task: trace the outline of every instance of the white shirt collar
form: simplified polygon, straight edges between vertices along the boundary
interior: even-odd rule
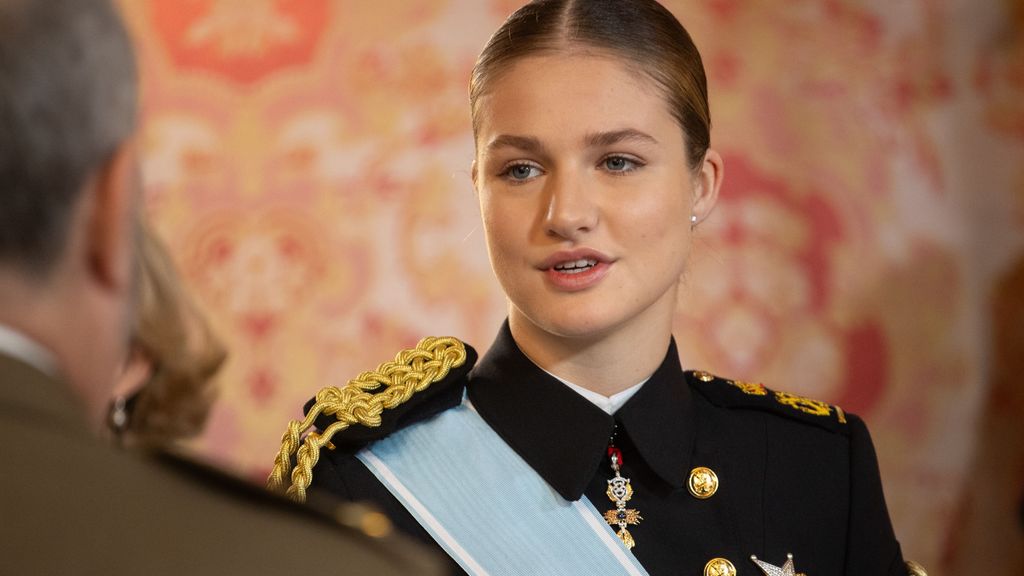
[[[58,377],[58,366],[55,358],[52,353],[40,344],[9,326],[0,323],[0,352],[21,360],[52,377]]]
[[[611,396],[605,396],[575,384],[544,370],[550,375],[610,415],[612,415],[622,407],[629,399],[633,397],[650,378],[649,377],[634,385]]]

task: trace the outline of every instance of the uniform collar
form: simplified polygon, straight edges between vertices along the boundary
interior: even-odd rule
[[[21,358],[11,355],[4,351],[0,351],[0,413],[11,415],[17,420],[50,430],[59,430],[72,437],[88,436],[90,432],[81,414],[81,408],[66,384]]]
[[[0,352],[21,360],[53,378],[58,378],[58,371],[56,359],[49,350],[28,336],[12,327],[0,323]]]
[[[670,343],[664,360],[648,381],[613,417],[609,415],[531,362],[517,347],[506,321],[488,352],[472,372],[468,389],[469,398],[479,413],[502,438],[566,500],[578,500],[605,458],[608,441],[616,421],[628,435],[643,461],[664,481],[675,488],[682,487],[686,477],[695,435],[690,390],[680,366],[675,341]],[[624,455],[627,466],[631,455]]]
[[[554,374],[548,373],[575,392],[580,395],[605,412],[609,414],[614,414],[647,382],[648,378],[626,389],[611,396],[605,396],[563,379]]]

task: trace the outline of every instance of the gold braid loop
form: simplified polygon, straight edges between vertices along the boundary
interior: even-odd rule
[[[277,492],[284,492],[294,501],[305,502],[306,492],[312,480],[312,471],[318,460],[321,448],[328,446],[333,435],[355,424],[371,427],[380,427],[383,410],[394,408],[406,402],[416,393],[445,378],[451,369],[463,365],[467,356],[464,344],[454,337],[428,337],[421,340],[415,348],[399,352],[393,361],[383,363],[374,371],[364,372],[341,387],[326,387],[317,392],[315,402],[303,420],[290,421],[282,437],[281,446],[267,481],[267,488]],[[320,434],[309,431],[320,414],[332,415],[337,419]],[[292,470],[291,461],[292,454],[296,456],[296,465]]]

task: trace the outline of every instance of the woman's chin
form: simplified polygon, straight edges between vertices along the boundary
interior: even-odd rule
[[[521,327],[542,337],[581,341],[586,342],[601,338],[611,333],[618,322],[604,314],[594,314],[593,310],[576,310],[562,308],[554,310],[548,310],[536,313],[530,316],[523,315],[519,320],[527,325]],[[514,327],[517,322],[517,318],[511,318]]]

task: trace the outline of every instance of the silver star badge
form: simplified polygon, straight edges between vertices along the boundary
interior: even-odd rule
[[[792,554],[787,554],[787,561],[780,567],[774,566],[758,559],[755,555],[751,555],[751,560],[757,565],[766,576],[807,576],[802,573],[795,573],[795,571]]]

